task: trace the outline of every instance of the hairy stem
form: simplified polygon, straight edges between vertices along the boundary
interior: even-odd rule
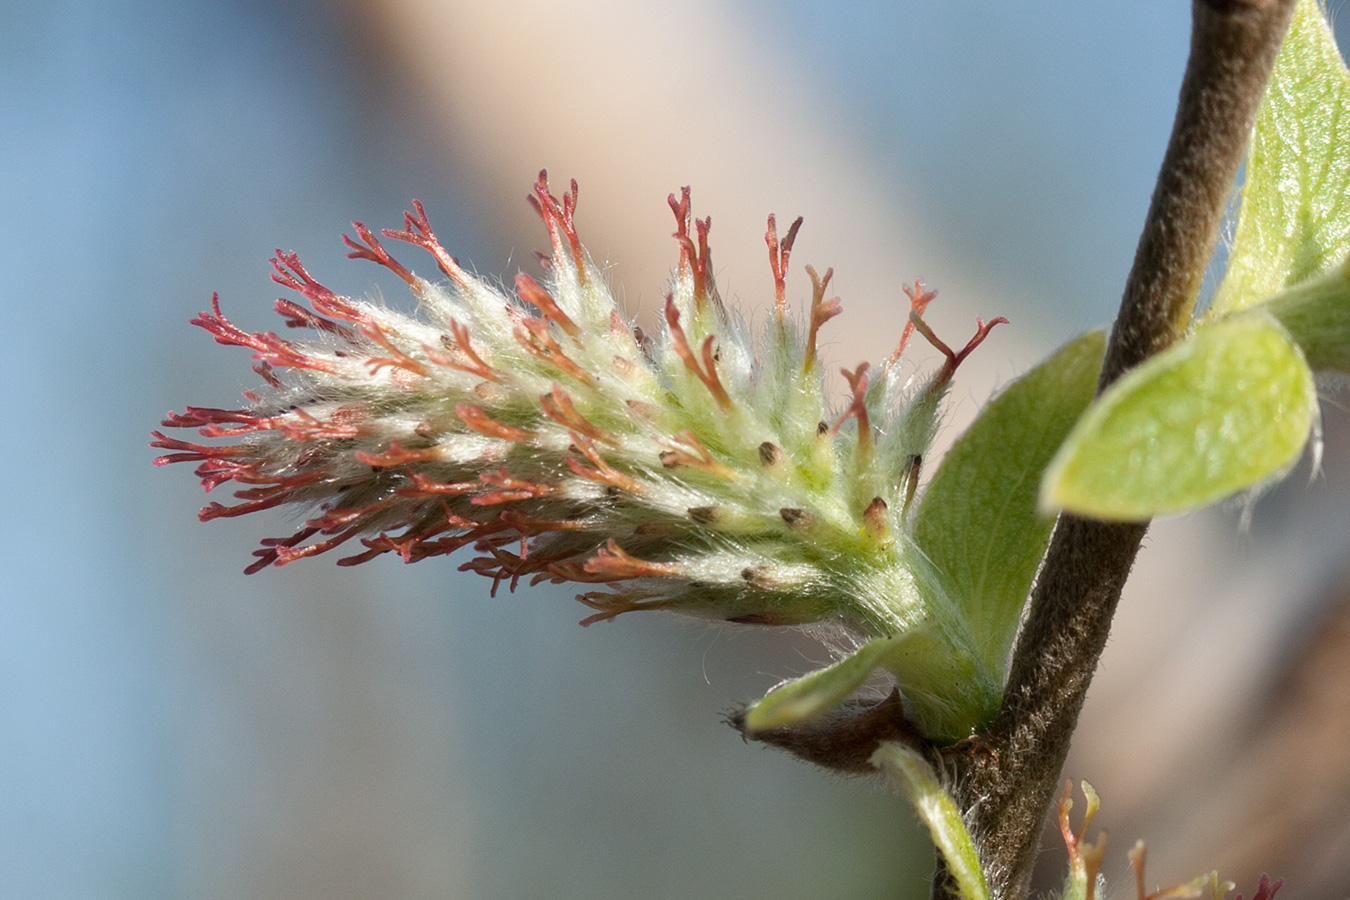
[[[1120,593],[1148,524],[1110,524],[1065,515],[1057,527],[1016,649],[1002,711],[988,733],[943,751],[951,785],[982,850],[982,863],[995,898],[1015,900],[1026,895],[1041,830],[1092,675],[1104,646]],[[1202,279],[1216,243],[1229,193],[1252,130],[1259,102],[1294,7],[1294,0],[1195,0],[1192,42],[1175,123],[1107,352],[1100,388],[1182,336],[1189,324]],[[934,883],[934,897],[954,897],[951,880],[941,870]]]

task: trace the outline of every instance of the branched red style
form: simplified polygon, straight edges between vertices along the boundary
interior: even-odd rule
[[[347,301],[313,278],[303,266],[297,253],[282,252],[279,248],[271,261],[274,271],[272,280],[278,284],[301,293],[306,298],[317,313],[363,325],[371,323],[370,316]]]
[[[950,347],[939,339],[919,315],[911,311],[909,321],[928,341],[946,357],[946,362],[938,377],[939,382],[950,380],[962,361],[977,347],[981,344],[996,325],[1009,323],[1005,317],[996,317],[987,323],[977,316],[976,323],[976,333],[959,352],[952,351]]]
[[[448,353],[442,353],[432,348],[422,348],[432,362],[438,365],[467,373],[492,382],[502,383],[503,376],[487,363],[482,358],[473,348],[468,329],[458,321],[451,320],[449,324],[451,335],[441,335],[441,344]]]
[[[823,277],[819,276],[814,268],[808,265],[806,270],[812,282],[813,290],[809,319],[809,328],[803,364],[803,372],[808,371],[815,366],[818,351],[817,341],[820,328],[829,320],[842,313],[842,305],[839,298],[824,299],[830,281],[833,275],[833,268],[827,269]]]
[[[212,313],[201,312],[189,323],[201,327],[213,336],[217,343],[251,348],[255,351],[255,358],[274,366],[309,369],[335,374],[339,368],[336,362],[307,353],[294,344],[278,337],[275,333],[267,332],[250,334],[240,329],[225,318],[220,309],[218,295],[212,293]]]
[[[592,384],[594,380],[593,376],[568,355],[551,335],[547,320],[543,319],[522,317],[518,321],[513,335],[522,348],[540,360],[549,364],[565,375],[583,384]]]
[[[830,430],[836,435],[844,423],[850,418],[857,419],[858,433],[857,442],[859,458],[865,458],[870,452],[872,441],[872,431],[865,401],[868,382],[867,372],[870,367],[869,363],[863,362],[852,372],[846,369],[840,369],[841,373],[848,383],[852,396],[850,405],[836,421]]]
[[[779,322],[784,319],[787,311],[786,302],[786,279],[790,253],[803,220],[800,216],[791,224],[786,235],[780,241],[777,234],[776,217],[770,214],[767,221],[765,240],[768,247],[769,257],[775,285],[775,309]]]
[[[279,298],[274,305],[275,311],[282,316],[288,328],[300,328],[305,327],[335,335],[341,338],[350,345],[357,342],[356,332],[350,328],[312,313],[290,300]]]
[[[653,595],[640,592],[589,592],[577,595],[577,600],[598,612],[579,622],[584,628],[601,621],[612,621],[620,615],[627,612],[669,609],[674,605],[671,601],[662,599],[650,599]]]
[[[1283,885],[1283,879],[1277,879],[1272,882],[1267,875],[1263,874],[1260,877],[1257,892],[1253,895],[1252,900],[1272,900],[1277,892]],[[1242,900],[1242,895],[1238,894],[1236,900]]]
[[[585,418],[576,410],[571,398],[559,385],[554,384],[550,392],[539,397],[539,405],[544,415],[576,434],[584,435],[586,438],[604,443],[617,444],[617,439],[615,435],[596,426]]]
[[[674,440],[656,440],[659,444],[667,449],[660,453],[659,458],[666,468],[685,466],[699,469],[727,481],[736,480],[738,476],[736,470],[720,462],[716,458],[698,436],[685,428]]]
[[[616,469],[603,459],[596,448],[592,439],[574,431],[571,435],[574,446],[593,464],[594,468],[587,467],[571,456],[566,457],[566,463],[573,472],[582,478],[614,487],[631,494],[640,496],[648,492],[643,484],[634,478]]]
[[[459,402],[455,408],[456,414],[469,429],[485,436],[519,443],[531,440],[538,436],[535,432],[506,425],[493,419],[479,406]]]
[[[697,310],[702,310],[710,298],[720,307],[720,302],[712,282],[711,255],[708,240],[712,218],[694,219],[692,215],[691,189],[687,186],[682,189],[678,201],[674,194],[669,195],[668,201],[677,221],[677,230],[673,235],[680,244],[680,271],[690,273]],[[695,227],[696,238],[690,234],[691,221]]]
[[[557,324],[568,336],[577,337],[581,332],[580,327],[559,307],[553,297],[530,276],[522,273],[516,277],[517,295],[524,301],[538,308],[547,320]]]
[[[578,276],[584,279],[586,275],[585,253],[575,229],[574,218],[578,197],[578,185],[574,178],[570,183],[570,191],[564,194],[560,200],[551,194],[546,170],[541,170],[532,196],[526,198],[548,228],[556,261],[564,249],[563,244],[565,240]]]
[[[426,365],[407,354],[389,337],[384,328],[377,323],[371,322],[361,326],[360,333],[390,354],[384,357],[373,357],[366,360],[365,365],[372,375],[385,368],[398,369],[419,377],[426,377],[429,371]]]
[[[410,271],[385,251],[382,245],[370,230],[361,221],[351,223],[362,243],[356,242],[345,234],[342,237],[344,244],[352,250],[346,257],[365,259],[375,262],[393,272],[409,285],[410,289],[420,297],[421,289],[420,283]],[[414,202],[421,214],[421,204]]]
[[[408,243],[426,250],[434,257],[441,271],[461,290],[471,290],[473,286],[472,280],[436,238],[420,201],[412,200],[416,214],[404,211],[404,231],[396,231],[389,229],[382,230],[382,234],[386,237]],[[381,262],[382,249],[376,251],[372,243],[372,256],[365,256]]]
[[[493,472],[480,473],[479,479],[483,485],[497,488],[476,494],[470,501],[473,505],[499,505],[505,503],[551,496],[557,493],[559,489],[558,485],[534,482],[512,476],[504,466]]]
[[[900,358],[915,328],[913,319],[917,316],[921,319],[928,306],[937,296],[937,291],[929,291],[924,288],[922,281],[916,279],[912,285],[903,285],[902,289],[910,301],[910,312],[896,348],[887,362],[887,366],[894,365]]]
[[[710,334],[703,342],[701,354],[703,363],[701,367],[690,346],[686,335],[679,321],[679,312],[675,305],[673,296],[667,295],[665,307],[665,318],[670,331],[673,348],[688,370],[701,381],[723,409],[731,409],[732,401],[716,372],[714,347],[716,338]]]
[[[598,549],[593,557],[585,563],[584,569],[587,573],[625,578],[666,577],[681,577],[685,571],[684,567],[677,563],[659,563],[639,559],[622,550],[614,539],[610,538],[604,547]]]

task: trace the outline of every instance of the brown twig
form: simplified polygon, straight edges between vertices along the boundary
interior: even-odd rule
[[[1039,838],[1089,685],[1105,643],[1120,594],[1148,523],[1103,523],[1065,514],[1057,524],[1014,655],[1003,705],[990,731],[949,747],[931,749],[975,836],[992,893],[999,900],[1025,898]],[[1214,249],[1232,185],[1252,131],[1257,110],[1296,0],[1194,0],[1191,50],[1172,133],[1108,347],[1099,389],[1183,336],[1191,320],[1198,290]],[[878,707],[844,709],[836,719],[778,735],[746,734],[828,768],[851,773],[880,741],[914,736],[890,717],[904,715],[894,700]],[[958,893],[939,856],[933,887],[934,900],[956,900]],[[745,734],[742,721],[731,720]]]
[[[983,865],[995,898],[1025,897],[1041,830],[1091,678],[1104,645],[1119,597],[1148,523],[1108,524],[1065,515],[1056,529],[1014,656],[1002,710],[990,731],[969,747],[958,745],[944,752],[952,787],[981,848]],[[1107,352],[1100,387],[1180,338],[1190,322],[1200,284],[1217,240],[1227,198],[1252,130],[1259,103],[1295,4],[1293,0],[1197,0],[1193,4],[1193,35],[1175,123]],[[934,897],[955,897],[942,872],[934,882]]]

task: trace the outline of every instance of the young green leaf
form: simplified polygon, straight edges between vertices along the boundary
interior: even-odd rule
[[[872,763],[898,783],[928,829],[935,844],[942,853],[948,870],[956,882],[962,900],[989,900],[990,894],[973,840],[962,819],[954,799],[943,788],[932,768],[919,753],[903,745],[892,742],[883,742],[871,758]]]
[[[990,670],[1001,674],[1032,580],[1046,548],[1054,519],[1037,512],[1037,499],[1042,471],[1095,394],[1106,339],[1101,331],[1079,337],[1004,390],[984,410],[944,458],[922,499],[914,520],[913,536],[922,551],[946,580],[950,596],[967,621],[981,662]]]
[[[1298,283],[1339,263],[1350,250],[1350,75],[1337,50],[1327,19],[1318,0],[1299,0],[1259,112],[1246,169],[1241,205],[1226,274],[1217,292],[1209,314],[1213,318],[1248,307],[1283,288]]]
[[[757,731],[809,721],[836,707],[862,686],[895,644],[897,638],[882,638],[867,643],[852,654],[832,665],[780,685],[750,707],[745,714],[746,731]]]
[[[1126,374],[1089,408],[1052,461],[1042,484],[1041,505],[1046,510],[1065,510],[1096,518],[1129,521],[1196,508],[1260,483],[1294,464],[1306,442],[1317,411],[1313,374],[1284,329],[1266,313],[1255,313],[1218,321]]]
[[[1280,322],[1299,346],[1310,366],[1316,371],[1333,370],[1350,375],[1350,256],[1341,265],[1326,274],[1303,282],[1276,295],[1255,308],[1266,311]]]

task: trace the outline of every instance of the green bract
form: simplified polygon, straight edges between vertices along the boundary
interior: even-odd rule
[[[871,762],[899,784],[927,828],[935,844],[942,853],[949,872],[956,883],[962,900],[989,900],[990,894],[974,842],[963,821],[955,801],[944,789],[932,768],[923,757],[911,749],[898,743],[886,742],[872,755]]]
[[[1307,280],[1274,296],[1258,307],[1278,319],[1302,350],[1309,365],[1315,370],[1328,370],[1350,375],[1350,256],[1341,265],[1324,274]]]
[[[746,711],[745,726],[749,731],[758,731],[812,720],[842,703],[865,683],[901,638],[884,638],[869,643],[838,662],[781,685]]]
[[[982,667],[993,673],[1001,673],[1027,596],[1053,526],[1053,518],[1036,511],[1040,475],[1094,394],[1105,346],[1105,334],[1093,331],[1069,344],[995,398],[946,455],[922,499],[913,527],[914,539],[940,576],[966,624]]]

